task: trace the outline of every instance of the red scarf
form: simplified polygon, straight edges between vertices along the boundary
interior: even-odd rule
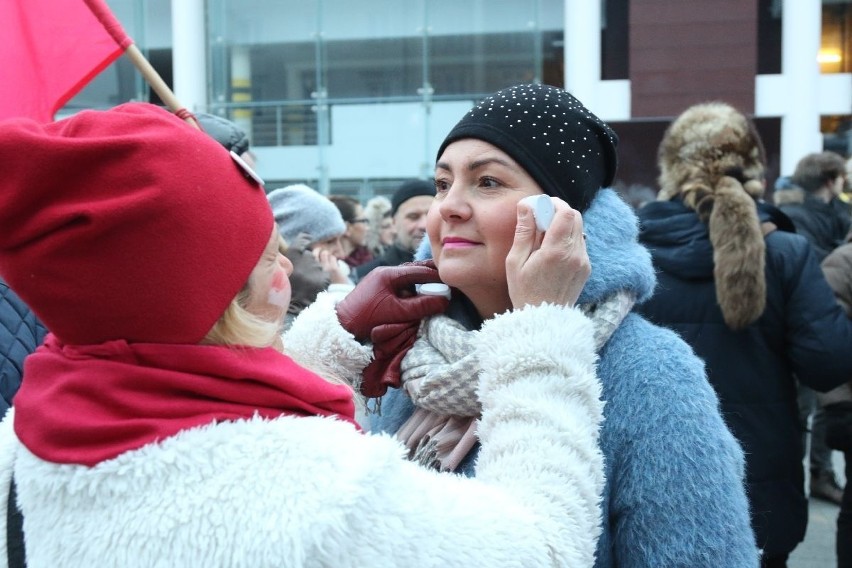
[[[270,419],[283,415],[312,416],[335,416],[356,425],[351,392],[345,386],[332,384],[298,365],[291,359],[272,348],[233,348],[205,345],[133,344],[118,340],[90,346],[63,345],[50,333],[42,346],[25,360],[25,378],[14,400],[15,411],[14,428],[20,440],[34,454],[47,461],[91,466],[190,428],[218,421],[245,419],[256,415]]]
[[[356,246],[350,254],[343,259],[352,269],[374,259],[373,255],[366,246],[360,245],[362,246]]]

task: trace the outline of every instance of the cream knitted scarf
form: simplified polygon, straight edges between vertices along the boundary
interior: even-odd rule
[[[459,323],[444,315],[423,320],[418,339],[403,360],[401,366],[402,386],[415,405],[415,410],[396,435],[409,449],[409,459],[425,466],[444,471],[454,471],[476,443],[476,425],[481,409],[476,391],[479,380],[479,364],[473,344],[475,331],[468,331]],[[596,350],[600,350],[630,310],[635,302],[635,295],[621,290],[599,303],[580,307],[593,322]]]

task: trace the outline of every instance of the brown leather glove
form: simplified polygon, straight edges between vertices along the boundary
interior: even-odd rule
[[[336,307],[338,319],[343,327],[361,341],[370,340],[373,344],[374,360],[364,369],[361,390],[366,397],[378,397],[383,395],[389,386],[399,388],[400,362],[415,341],[420,322],[423,318],[443,312],[448,305],[448,300],[440,296],[415,295],[414,284],[440,282],[437,270],[431,260],[391,267],[378,267],[365,276],[358,284]]]

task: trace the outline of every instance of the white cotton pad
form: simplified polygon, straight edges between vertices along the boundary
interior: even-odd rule
[[[417,293],[422,295],[443,296],[450,300],[451,296],[451,292],[449,286],[443,283],[425,283],[423,284],[419,284],[415,286]]]
[[[538,230],[543,232],[548,229],[552,221],[555,211],[555,209],[550,196],[543,194],[525,197],[521,201],[530,206],[533,212]]]

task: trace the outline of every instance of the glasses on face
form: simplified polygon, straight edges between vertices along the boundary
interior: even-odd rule
[[[369,219],[365,218],[357,218],[350,221],[350,223],[355,224],[367,224],[369,223]]]

